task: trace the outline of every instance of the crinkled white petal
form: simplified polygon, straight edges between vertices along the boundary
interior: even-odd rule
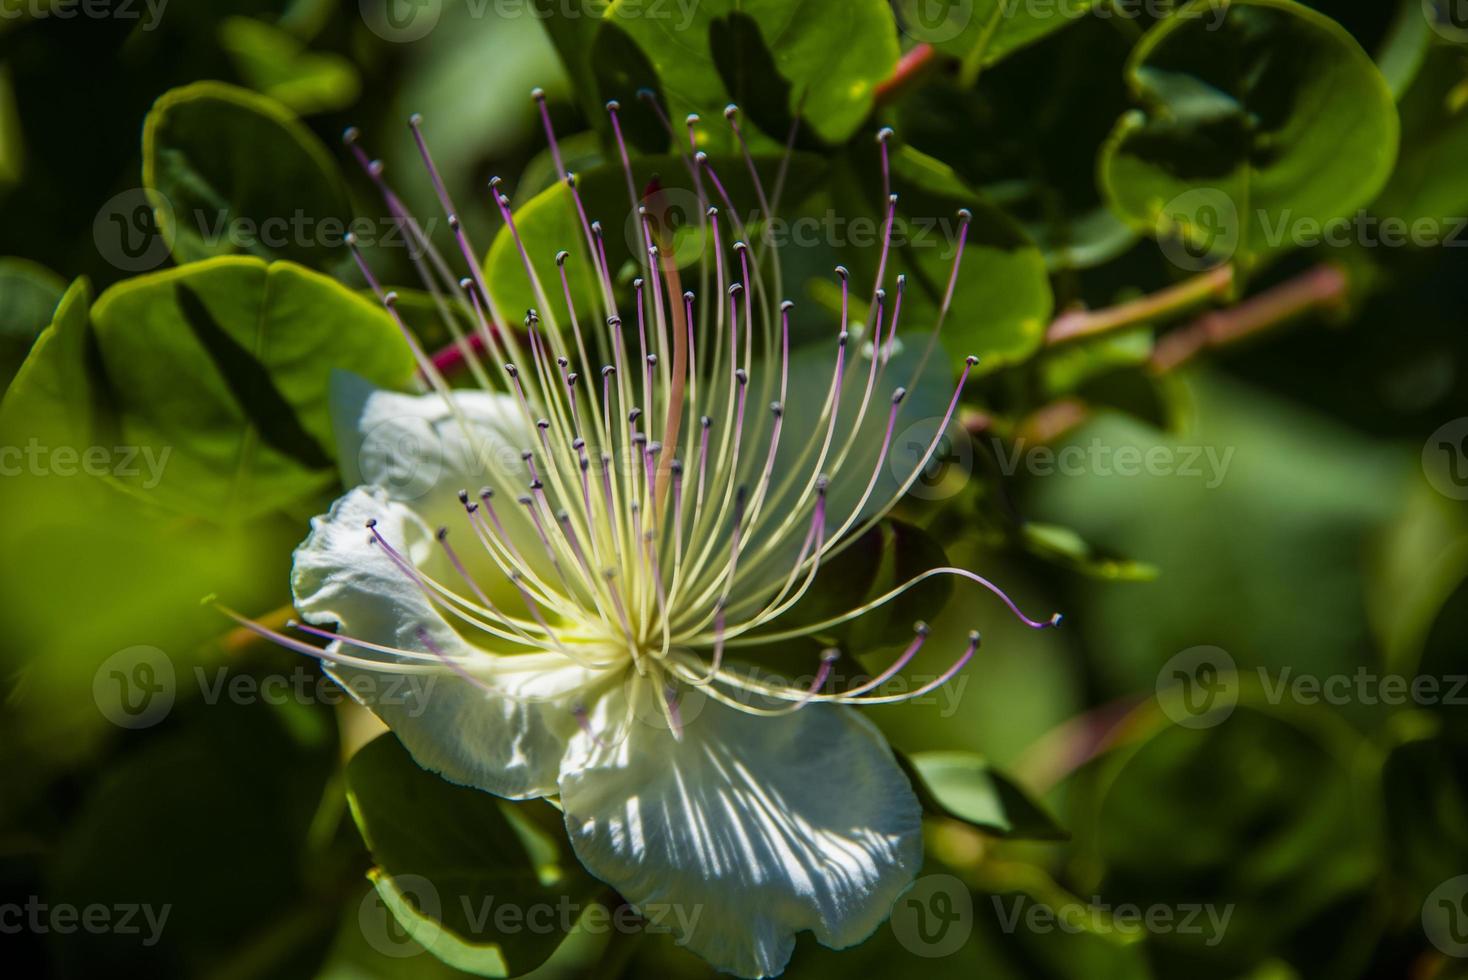
[[[880,924],[921,866],[921,810],[909,783],[877,729],[850,709],[818,704],[783,717],[757,718],[711,701],[687,724],[679,741],[666,728],[635,719],[625,723],[625,697],[619,691],[600,700],[587,732],[574,737],[560,781],[566,823],[576,854],[592,873],[615,888],[643,913],[672,928],[675,938],[722,970],[750,978],[780,974],[792,953],[796,931],[809,930],[827,947],[844,948],[865,940]]]
[[[429,528],[447,527],[461,559],[488,595],[517,614],[523,614],[517,593],[477,542],[457,493],[465,489],[477,500],[482,488],[494,490],[493,505],[505,531],[519,553],[548,582],[553,574],[537,531],[518,499],[528,494],[532,478],[523,453],[533,452],[543,480],[547,465],[537,429],[527,419],[517,398],[510,395],[468,390],[454,390],[452,409],[440,394],[409,395],[379,390],[367,396],[356,424],[360,441],[357,463],[363,482],[383,488],[393,500],[407,504]],[[436,553],[424,557],[446,584],[463,585],[447,562]]]
[[[404,504],[393,501],[382,488],[356,488],[337,501],[328,515],[313,520],[311,536],[296,551],[292,582],[297,608],[307,621],[319,625],[339,624],[343,635],[426,654],[430,659],[373,669],[339,664],[328,665],[327,672],[390,727],[422,766],[453,781],[512,799],[556,793],[556,778],[568,737],[579,730],[572,706],[594,689],[600,678],[554,653],[494,653],[469,643],[372,539],[365,522],[375,517],[380,532],[398,551],[417,562],[434,547],[432,531]],[[462,663],[482,684],[473,683],[438,661],[431,648]],[[331,651],[371,659],[390,659],[337,641]],[[422,640],[420,629],[432,640],[432,648]]]

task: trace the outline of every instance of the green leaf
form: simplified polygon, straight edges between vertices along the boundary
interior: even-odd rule
[[[58,304],[50,325],[41,332],[5,394],[0,410],[0,429],[7,442],[19,443],[22,434],[56,445],[81,446],[89,442],[92,405],[89,400],[91,387],[86,361],[92,292],[88,280],[79,279],[72,283]]]
[[[21,258],[0,257],[0,395],[4,392],[40,334],[51,322],[52,316],[66,289],[65,281],[45,267]]]
[[[104,292],[93,311],[99,348],[116,404],[121,440],[170,454],[157,486],[138,487],[172,508],[231,522],[266,513],[335,485],[334,444],[328,410],[328,382],[332,368],[351,371],[383,387],[403,386],[410,378],[414,363],[399,331],[381,308],[322,275],[296,265],[233,257],[202,262],[128,281]]]
[[[1388,85],[1364,51],[1339,24],[1290,0],[1236,0],[1223,9],[1205,0],[1197,0],[1147,33],[1133,53],[1126,72],[1135,96],[1146,108],[1122,116],[1099,160],[1101,184],[1113,209],[1138,230],[1179,242],[1167,252],[1175,263],[1194,270],[1234,258],[1247,268],[1293,247],[1291,230],[1304,221],[1322,222],[1347,215],[1372,200],[1390,175],[1397,148],[1398,124]]]
[[[620,26],[642,48],[660,80],[673,119],[680,119],[689,112],[700,113],[712,125],[737,93],[730,91],[725,79],[707,69],[715,60],[714,33],[736,15],[754,22],[781,78],[788,84],[787,113],[798,115],[827,143],[842,143],[860,126],[871,110],[876,85],[895,67],[899,52],[892,16],[886,0],[845,0],[838,13],[825,0],[707,0],[682,8],[670,4],[666,16],[648,16],[648,6],[618,0],[607,7],[606,18]],[[783,143],[788,133],[777,132],[768,134]]]
[[[566,937],[564,909],[583,910],[601,889],[570,855],[557,812],[542,800],[513,803],[473,789],[454,785],[418,767],[394,736],[383,735],[359,751],[347,767],[351,809],[377,865],[370,875],[384,903],[411,936],[449,965],[482,976],[517,976],[531,970],[551,956]],[[548,928],[529,928],[544,907],[555,911]],[[513,925],[499,912],[512,909],[520,916]]]
[[[219,27],[220,43],[233,60],[237,70],[257,90],[302,115],[345,108],[355,102],[360,90],[360,77],[352,63],[341,55],[309,51],[296,36],[273,25],[250,17],[234,16],[223,19]]]
[[[1374,792],[1370,747],[1360,735],[1325,709],[1271,709],[1262,704],[1256,709],[1242,704],[1208,728],[1194,729],[1171,723],[1159,712],[1134,747],[1105,756],[1082,784],[1097,795],[1079,803],[1095,822],[1078,842],[1077,862],[1093,870],[1089,883],[1111,903],[1208,900],[1217,910],[1231,909],[1228,925],[1148,936],[1157,976],[1237,976],[1272,950],[1297,950],[1304,939],[1322,928],[1334,937],[1316,965],[1331,976],[1359,976],[1365,964],[1357,962],[1373,941],[1372,890],[1381,875],[1379,809],[1368,802]]]
[[[936,751],[915,753],[898,758],[904,762],[919,798],[930,812],[962,821],[1003,838],[1054,841],[1067,840],[1070,836],[1041,805],[1032,800],[1026,792],[981,756],[965,752]]]
[[[887,293],[892,294],[896,275],[906,275],[909,284],[903,302],[902,324],[915,336],[928,332],[935,322],[949,281],[959,238],[958,210],[963,207],[973,213],[952,306],[942,332],[942,342],[958,367],[970,353],[980,358],[976,373],[988,373],[1030,357],[1039,347],[1054,303],[1043,255],[1014,222],[961,180],[946,164],[911,147],[901,145],[892,154],[892,188],[899,195],[898,213],[903,241],[895,247],[888,268]],[[856,153],[838,169],[837,209],[848,222],[861,218],[879,230],[885,221],[885,210],[876,210],[881,199],[880,169],[870,150],[871,160]],[[860,282],[874,279],[880,248],[869,246],[851,234],[839,251]]]
[[[1418,236],[1415,230],[1409,240],[1422,244],[1468,243],[1461,220],[1468,205],[1468,175],[1461,163],[1468,154],[1468,49],[1443,46],[1431,49],[1416,76],[1399,101],[1403,139],[1400,158],[1391,179],[1371,209],[1384,220],[1396,220],[1406,228],[1423,221],[1429,237]]]
[[[1088,542],[1075,530],[1060,525],[1026,522],[1021,531],[1024,545],[1028,551],[1047,560],[1095,578],[1119,581],[1145,582],[1155,579],[1158,574],[1157,567],[1145,563],[1111,556]]]
[[[1095,158],[1116,117],[1130,106],[1122,69],[1140,31],[1131,22],[1087,16],[1072,26],[1014,54],[988,72],[984,85],[966,89],[954,79],[935,77],[897,104],[896,131],[913,147],[948,164],[965,181],[1016,220],[1043,251],[1049,269],[1094,267],[1115,257],[1135,243],[1136,234],[1107,208],[1096,185]]]
[[[546,324],[570,325],[554,257],[563,249],[570,253],[565,270],[583,330],[595,329],[604,315],[599,284],[589,260],[584,231],[570,189],[558,182],[525,203],[515,211],[515,222],[526,251],[545,290],[548,303],[540,301],[526,273],[522,258],[509,228],[500,229],[484,262],[488,286],[504,316],[518,319],[534,307]],[[653,156],[633,159],[634,185],[642,193],[655,178],[662,188],[660,200],[664,215],[656,228],[672,234],[674,246],[670,253],[684,269],[711,253],[702,236],[703,210],[681,157]],[[608,164],[578,175],[578,191],[590,220],[602,222],[608,263],[614,277],[634,260],[634,246],[640,251],[639,217],[629,200],[626,179],[620,164]],[[742,158],[720,156],[710,160],[741,216],[757,207],[757,197]],[[824,166],[818,158],[799,153],[792,158],[786,180],[786,201],[798,201],[819,181]],[[781,160],[760,154],[755,161],[765,188],[773,188]],[[726,206],[720,198],[722,240],[727,251],[737,237]],[[698,285],[690,279],[685,288]]]
[[[1051,3],[1015,3],[1010,0],[941,0],[936,4],[929,0],[899,0],[898,11],[903,17],[906,31],[917,40],[931,42],[937,49],[961,59],[960,77],[966,86],[972,86],[981,69],[996,63],[1010,54],[1086,17],[1096,0],[1055,0]]]
[[[240,88],[213,82],[202,82],[169,91],[157,100],[145,120],[143,139],[143,181],[158,212],[159,224],[177,262],[184,263],[222,255],[247,254],[266,259],[285,259],[331,273],[349,269],[353,263],[342,242],[352,211],[336,165],[319,140],[282,104]]]
[[[319,947],[341,914],[335,897],[349,880],[347,871],[312,848],[310,831],[325,793],[339,800],[339,790],[326,788],[335,768],[336,745],[329,711],[299,705],[235,704],[228,697],[170,721],[170,727],[149,733],[82,786],[87,794],[57,843],[42,893],[53,905],[133,907],[135,929],[76,929],[74,934],[52,935],[56,971],[69,975],[161,976],[205,969],[207,964],[229,963],[245,975],[308,978]],[[305,712],[317,724],[299,733],[287,723],[288,712]]]

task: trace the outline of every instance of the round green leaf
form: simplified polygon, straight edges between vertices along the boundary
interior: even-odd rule
[[[369,873],[384,904],[412,938],[454,968],[482,976],[502,977],[522,975],[548,959],[570,932],[565,915],[577,916],[602,889],[570,856],[557,812],[545,801],[509,802],[473,789],[454,785],[418,767],[394,736],[382,736],[359,751],[347,768],[351,809],[378,866]]]
[[[968,823],[1001,837],[1037,840],[1066,840],[1070,836],[1046,810],[1013,781],[998,771],[983,757],[973,753],[953,751],[915,753],[899,757],[904,763],[921,800],[929,811]]]
[[[696,111],[712,124],[719,120],[725,105],[740,93],[729,91],[726,81],[707,67],[716,61],[713,36],[718,22],[745,17],[757,27],[775,67],[788,86],[788,112],[798,113],[820,138],[830,143],[841,143],[855,131],[871,110],[876,85],[890,74],[900,54],[892,16],[886,0],[844,0],[838,13],[822,0],[708,0],[682,6],[670,4],[665,16],[650,16],[650,6],[613,2],[607,9],[606,17],[621,26],[644,51],[661,80],[674,119]],[[783,141],[786,132],[769,134]]]
[[[157,100],[145,120],[143,139],[143,181],[159,213],[159,225],[179,263],[223,255],[248,254],[267,259],[286,259],[328,272],[342,271],[353,264],[342,240],[352,213],[345,188],[333,160],[320,141],[282,104],[242,89],[213,82],[202,82],[169,91]]]
[[[1191,271],[1235,258],[1247,267],[1292,247],[1292,230],[1304,222],[1325,222],[1370,203],[1390,175],[1398,142],[1398,123],[1389,87],[1369,57],[1339,24],[1290,0],[1237,0],[1223,8],[1207,0],[1197,0],[1149,32],[1134,50],[1127,71],[1130,87],[1145,109],[1122,116],[1100,157],[1100,179],[1111,206],[1135,228],[1173,241],[1166,251],[1174,262]]]
[[[52,316],[66,288],[66,282],[45,267],[24,259],[4,257],[0,259],[0,393],[4,392],[42,330],[51,322]]]
[[[121,441],[168,454],[160,472],[135,488],[172,507],[235,522],[282,507],[335,483],[334,443],[328,409],[329,376],[334,368],[351,371],[382,387],[400,387],[410,379],[414,363],[400,332],[383,309],[319,273],[288,263],[269,264],[254,258],[226,257],[125,281],[102,294],[92,312],[100,352],[115,400]]]

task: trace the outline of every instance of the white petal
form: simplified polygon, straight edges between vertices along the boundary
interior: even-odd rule
[[[453,781],[514,799],[555,793],[556,777],[568,738],[579,730],[572,707],[599,679],[555,653],[493,654],[467,642],[371,538],[364,522],[374,517],[383,536],[402,553],[417,560],[434,547],[431,531],[403,504],[394,501],[380,488],[357,488],[338,501],[327,516],[313,519],[311,536],[296,551],[293,581],[296,606],[306,620],[319,625],[340,624],[340,632],[357,639],[430,654],[418,631],[424,630],[445,656],[474,658],[473,674],[493,689],[489,691],[432,660],[429,672],[330,665],[326,671],[393,730],[420,765]],[[387,659],[337,641],[330,650],[371,659]]]
[[[519,603],[518,595],[501,571],[494,566],[474,536],[457,493],[465,489],[477,499],[481,488],[494,490],[493,506],[514,546],[546,581],[553,581],[553,569],[543,560],[544,548],[534,526],[517,500],[528,493],[532,478],[522,453],[532,451],[542,479],[548,476],[539,433],[527,420],[517,399],[509,395],[466,390],[453,392],[453,410],[441,395],[407,395],[377,390],[365,399],[357,425],[360,442],[357,463],[363,482],[384,488],[392,499],[409,505],[429,528],[448,527],[463,561],[495,603]],[[451,567],[436,556],[428,556],[429,566],[447,584],[460,584]]]
[[[850,709],[818,704],[781,718],[755,718],[710,700],[677,741],[666,729],[633,719],[626,737],[612,737],[626,713],[621,694],[602,699],[590,723],[590,734],[577,734],[560,780],[566,822],[575,851],[586,867],[644,913],[671,927],[675,938],[720,969],[748,978],[779,974],[789,959],[797,930],[811,930],[823,945],[840,949],[861,942],[879,926],[921,865],[921,812],[911,787],[876,728]]]

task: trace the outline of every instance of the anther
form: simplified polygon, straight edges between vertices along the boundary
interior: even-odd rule
[[[360,129],[355,126],[348,126],[343,132],[342,137],[342,141],[344,145],[350,146],[356,143],[360,138]]]
[[[564,266],[569,256],[569,251],[561,250],[556,254],[555,261],[558,266]]]
[[[920,636],[927,636],[930,632],[930,627],[924,621],[918,620],[914,626],[914,632]]]
[[[787,313],[794,308],[795,304],[792,300],[786,299],[780,305],[780,311],[783,313]]]
[[[489,487],[484,487],[479,491],[479,495],[482,500],[488,500],[493,498],[494,494],[494,490]]]
[[[892,403],[894,406],[900,404],[905,397],[907,392],[906,388],[900,387],[894,391],[892,397]]]
[[[843,265],[839,265],[835,267],[835,273],[842,281],[849,279],[849,270]]]
[[[515,364],[511,363],[505,363],[504,369],[508,376],[513,379],[518,377],[518,370]]]
[[[979,362],[979,358],[974,355],[968,355],[965,359],[966,364],[971,367],[977,365]]]
[[[890,127],[883,127],[876,133],[876,139],[878,143],[887,143],[894,135],[894,130]]]
[[[468,491],[465,489],[460,489],[457,494],[458,498],[462,504],[467,504],[469,497]]]
[[[748,375],[744,368],[736,369],[735,375],[737,380],[741,386],[747,384],[748,380]]]
[[[447,526],[442,526],[437,529],[436,536],[439,541],[445,541],[449,533]]]
[[[783,413],[783,405],[778,401],[773,401],[770,406],[772,414],[777,419],[782,417]]]

